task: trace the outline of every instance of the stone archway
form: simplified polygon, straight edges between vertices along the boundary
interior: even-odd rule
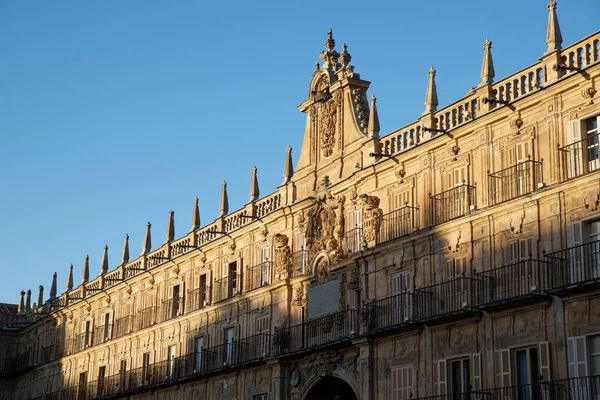
[[[304,397],[304,400],[359,400],[354,390],[347,382],[340,378],[331,376],[327,376],[322,378],[316,383],[312,387]]]

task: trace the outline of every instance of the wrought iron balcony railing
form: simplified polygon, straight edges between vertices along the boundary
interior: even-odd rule
[[[419,208],[406,205],[385,215],[384,213],[377,240],[378,245],[379,244],[394,240],[411,234],[418,228],[419,222]]]
[[[165,300],[161,303],[158,315],[158,323],[166,321],[177,317],[183,315],[184,311],[184,300],[183,296],[178,298],[173,298]]]
[[[358,311],[349,309],[306,321],[300,324],[281,329],[276,329],[273,339],[273,351],[275,356],[281,356],[308,351],[318,348],[324,347],[351,339],[359,334]]]
[[[229,276],[216,280],[214,284],[214,301],[217,302],[225,300],[230,298],[238,294],[238,283],[242,277],[238,274],[233,276]]]
[[[309,254],[308,250],[302,249],[292,254],[291,260],[290,271],[288,271],[288,276],[290,279],[305,275],[309,272]]]
[[[600,240],[564,249],[551,253],[545,255],[546,260],[550,265],[549,271],[548,286],[548,290],[561,290],[600,282]]]
[[[416,307],[418,309],[423,321],[427,321],[444,318],[476,311],[477,307],[480,303],[481,281],[479,278],[473,278],[465,276],[461,276],[448,281],[428,286],[415,290],[415,294],[419,296]]]
[[[245,291],[251,291],[261,287],[269,285],[273,280],[273,266],[271,261],[265,261],[253,267],[246,268],[245,276],[246,280],[244,285]]]
[[[498,204],[536,191],[541,185],[543,181],[543,170],[541,162],[530,160],[526,160],[515,165],[493,173],[488,173],[489,189],[489,200],[491,204]]]
[[[364,305],[360,313],[360,320],[361,324],[366,325],[369,333],[375,333],[403,326],[407,326],[419,321],[423,318],[422,313],[422,307],[419,306],[419,296],[412,292],[406,291],[406,292],[395,295],[368,303]]]
[[[345,232],[342,238],[342,248],[343,252],[347,255],[351,255],[357,253],[362,249],[363,239],[363,231],[362,227],[356,227],[356,228],[349,230]]]
[[[135,317],[135,322],[136,330],[144,329],[153,325],[156,321],[156,317],[157,307],[155,306],[151,306],[139,311],[138,312]]]
[[[563,169],[563,179],[566,180],[578,177],[595,171],[600,169],[600,140],[597,132],[569,145],[559,148]]]
[[[489,307],[507,305],[544,297],[549,284],[549,278],[551,274],[550,266],[547,262],[530,258],[531,259],[522,260],[508,265],[477,273],[474,275],[481,280],[480,306],[484,308]]]
[[[203,287],[194,289],[188,293],[187,298],[187,312],[191,312],[196,311],[205,307],[208,305],[208,299],[209,287],[205,286]]]
[[[431,205],[431,221],[432,225],[436,225],[467,215],[472,209],[476,208],[476,190],[475,186],[471,186],[464,184],[435,195],[430,195]]]
[[[127,315],[129,316],[124,316],[116,320],[113,327],[113,334],[114,338],[122,337],[128,334],[133,331],[134,325],[134,319],[135,319],[133,315]]]
[[[105,325],[95,326],[94,331],[93,345],[95,345],[100,344],[112,339],[113,326],[112,324],[109,324]]]

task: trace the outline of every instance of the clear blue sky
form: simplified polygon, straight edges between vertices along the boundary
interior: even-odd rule
[[[129,233],[132,258],[139,254],[146,222],[152,221],[154,248],[163,243],[169,209],[175,211],[177,238],[189,230],[193,198],[198,195],[203,225],[218,215],[221,181],[227,180],[231,211],[247,202],[252,166],[257,165],[262,195],[271,192],[281,181],[286,145],[291,144],[297,161],[306,118],[295,107],[306,98],[309,80],[329,28],[333,28],[338,50],[345,41],[360,77],[372,82],[369,94],[377,95],[382,135],[417,119],[422,112],[429,66],[436,67],[440,107],[459,98],[478,83],[484,38],[492,40],[497,79],[535,62],[545,50],[546,0],[460,1],[213,1],[42,1],[2,0],[0,4],[0,224],[0,301],[17,303],[19,290],[31,288],[34,294],[41,283],[48,295],[53,271],[59,273],[59,292],[63,292],[69,263],[75,264],[74,283],[79,284],[84,256],[89,253],[91,278],[98,275],[103,246],[108,243],[111,269],[118,265],[124,234]],[[565,46],[599,29],[599,0],[559,0],[558,11]]]

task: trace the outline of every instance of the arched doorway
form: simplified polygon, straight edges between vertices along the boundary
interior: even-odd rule
[[[341,379],[329,376],[321,379],[312,387],[305,397],[306,400],[358,400],[358,398],[351,386]]]

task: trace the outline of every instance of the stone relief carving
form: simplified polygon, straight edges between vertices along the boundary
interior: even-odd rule
[[[376,240],[381,224],[383,216],[383,212],[379,207],[380,199],[375,196],[364,195],[358,196],[363,207],[362,215],[363,223],[363,240],[367,242],[372,242]]]
[[[312,260],[318,252],[325,250],[331,258],[335,261],[341,256],[340,241],[343,235],[344,219],[343,215],[345,198],[344,196],[339,196],[335,198],[329,193],[327,187],[323,186],[320,190],[320,197],[308,214],[305,234],[309,259]]]
[[[287,236],[280,234],[276,234],[274,238],[275,244],[275,252],[274,256],[275,260],[275,279],[278,280],[287,278],[287,272],[288,272],[291,260],[291,250],[288,244],[289,240]]]
[[[303,375],[307,376],[307,380],[314,376],[323,377],[330,376],[337,367],[343,360],[343,356],[335,350],[330,350],[325,352],[311,354],[305,357],[304,360],[308,365],[304,368],[308,369]]]
[[[357,266],[350,271],[350,276],[348,284],[348,289],[353,290],[357,290],[360,286],[360,270],[358,266]]]
[[[295,288],[295,295],[292,304],[295,306],[301,307],[306,305],[306,299],[304,291],[304,287],[302,285]]]

